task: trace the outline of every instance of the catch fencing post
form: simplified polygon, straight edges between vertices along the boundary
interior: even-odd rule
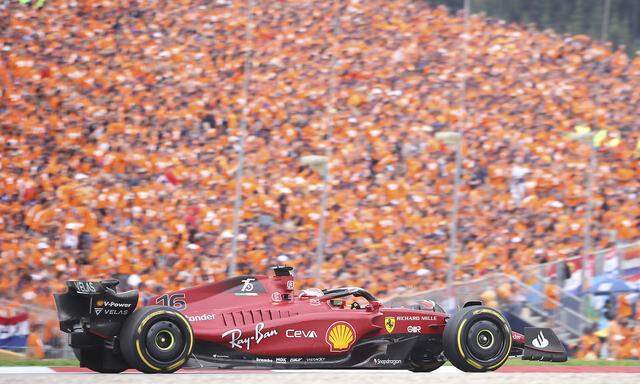
[[[242,119],[240,125],[240,134],[238,146],[238,166],[236,170],[236,174],[235,197],[233,213],[233,234],[231,248],[231,257],[228,267],[228,276],[235,276],[237,264],[237,245],[241,218],[240,217],[240,212],[242,204],[242,182],[245,157],[245,150],[244,146],[247,129],[249,109],[249,91],[252,63],[252,28],[254,0],[248,0],[247,4],[245,34],[246,46],[244,68],[243,95],[243,102]]]

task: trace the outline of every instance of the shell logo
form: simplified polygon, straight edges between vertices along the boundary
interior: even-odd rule
[[[325,341],[329,344],[331,352],[340,352],[348,350],[352,345],[356,339],[355,335],[356,335],[354,328],[348,323],[343,321],[339,321],[332,324],[328,329],[326,334]]]

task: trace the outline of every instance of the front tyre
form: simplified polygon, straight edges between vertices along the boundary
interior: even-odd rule
[[[443,347],[445,356],[457,368],[466,372],[483,372],[496,370],[505,363],[509,355],[512,343],[511,328],[502,314],[494,309],[481,306],[473,306],[460,309],[447,323],[443,335]]]
[[[172,308],[161,306],[148,306],[136,310],[128,317],[122,328],[120,335],[120,349],[125,360],[130,366],[144,373],[171,373],[177,370],[185,364],[191,353],[194,342],[193,331],[189,322],[184,315]]]

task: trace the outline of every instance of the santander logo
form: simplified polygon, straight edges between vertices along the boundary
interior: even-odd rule
[[[191,322],[205,321],[214,320],[215,318],[215,314],[200,314],[202,315],[197,315],[187,316],[188,320]]]
[[[548,346],[549,345],[549,341],[545,338],[542,331],[540,331],[537,337],[532,341],[532,345],[537,348],[544,348]]]

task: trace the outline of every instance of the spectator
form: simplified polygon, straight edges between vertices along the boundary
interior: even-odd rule
[[[584,331],[584,333],[581,337],[578,346],[578,351],[575,357],[579,359],[592,360],[597,360],[600,356],[602,346],[599,337],[595,333],[595,326],[591,327],[587,327]]]
[[[560,296],[561,290],[559,286],[555,283],[555,278],[546,283],[544,288],[545,298],[543,306],[544,309],[547,313],[549,324],[552,325],[555,323],[555,318],[560,301]]]
[[[154,2],[135,1],[123,7],[111,1],[49,1],[44,12],[10,2],[2,17],[0,75],[0,295],[12,290],[31,297],[45,287],[61,290],[65,279],[138,275],[151,291],[223,279],[231,246],[237,152],[243,108],[243,52],[250,47],[253,59],[248,113],[238,265],[241,273],[264,271],[269,255],[288,255],[304,285],[309,284],[318,228],[322,175],[300,164],[299,157],[332,148],[327,241],[323,280],[362,286],[382,296],[409,289],[443,286],[449,264],[445,256],[455,163],[452,152],[435,139],[435,132],[460,129],[464,134],[456,279],[469,278],[497,270],[518,276],[524,267],[540,262],[539,249],[550,261],[578,254],[582,248],[586,208],[584,145],[563,139],[565,134],[586,123],[607,131],[598,148],[593,231],[594,248],[608,247],[610,231],[615,230],[622,241],[640,240],[638,128],[640,61],[583,36],[562,36],[475,15],[469,20],[468,44],[461,44],[463,19],[443,8],[430,9],[424,1],[358,1],[339,8],[340,36],[332,35],[330,2],[258,2],[251,44],[245,40],[245,11],[243,2],[170,2],[160,7]],[[333,135],[326,136],[325,110],[332,107]],[[458,91],[463,74],[467,80],[465,111]],[[337,54],[336,78],[331,78],[331,54]],[[273,217],[274,225],[261,225],[264,216]],[[332,100],[326,85],[336,83]]]
[[[619,294],[617,297],[617,312],[619,317],[624,318],[632,319],[633,314],[633,310],[630,295],[624,294]]]
[[[27,339],[27,356],[31,358],[41,359],[45,357],[45,352],[43,340],[42,341],[43,324],[39,322],[34,322],[31,327],[31,330]]]

